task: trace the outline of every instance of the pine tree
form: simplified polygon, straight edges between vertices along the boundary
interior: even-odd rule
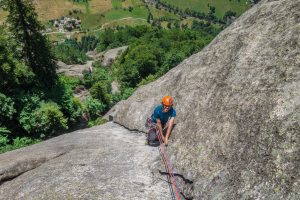
[[[167,28],[171,29],[171,22],[168,22],[167,24]]]
[[[32,0],[3,0],[4,7],[9,13],[7,18],[7,22],[9,25],[9,29],[12,34],[21,47],[22,52],[22,56],[25,62],[33,71],[37,78],[37,83],[39,87],[45,87],[49,88],[55,84],[57,78],[56,73],[56,66],[52,52],[51,54],[50,46],[46,38],[42,34],[43,27],[37,19],[37,13],[36,13],[33,5]]]
[[[150,23],[151,23],[152,20],[153,22],[153,16],[151,12],[149,11],[148,17],[147,18],[147,22]]]

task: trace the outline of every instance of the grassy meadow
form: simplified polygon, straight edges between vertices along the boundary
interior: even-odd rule
[[[144,19],[128,17],[129,18],[126,18],[118,20],[108,22],[102,25],[103,28],[110,28],[118,26],[131,26],[146,25],[150,26],[150,24]]]
[[[149,5],[149,9],[151,13],[152,14],[154,19],[157,19],[163,17],[167,17],[168,19],[172,19],[179,20],[179,16],[173,13],[171,13],[163,9],[158,9],[154,7],[156,6]]]
[[[133,7],[140,6],[144,6],[144,3],[140,0],[124,0],[122,3],[122,7],[127,8],[130,6]]]
[[[111,0],[113,10],[114,9],[121,9],[122,7],[122,1],[120,0]]]
[[[104,23],[104,17],[103,13],[104,13],[112,8],[111,0],[91,0],[87,2],[89,3],[83,2],[73,2],[69,0],[36,0],[36,9],[39,14],[39,18],[43,21],[58,18],[62,16],[79,17],[82,21],[82,28],[87,29],[100,27],[101,23]],[[69,11],[73,10],[79,10],[82,12],[75,14],[69,15]]]
[[[138,18],[147,19],[148,13],[148,11],[143,3],[139,0],[124,0],[126,1],[118,0],[112,0],[112,6],[113,8],[109,11],[105,13],[105,19],[108,21],[131,17],[134,18]],[[130,9],[131,7],[131,11]]]
[[[216,8],[215,11],[217,17],[222,18],[224,15],[226,11],[231,10],[237,13],[238,17],[240,15],[246,10],[250,7],[249,0],[161,0],[161,2],[164,2],[174,6],[176,6],[184,10],[188,8],[195,11],[207,13],[209,12],[209,6],[212,6]]]
[[[74,10],[79,10],[84,14],[91,14],[102,13],[112,8],[110,0],[91,0],[87,3],[75,3],[69,0],[36,0],[35,2],[35,6],[41,20],[44,21],[61,17],[61,16],[68,15],[69,11]]]
[[[105,19],[108,21],[114,20],[131,17],[136,18],[138,18],[147,19],[148,13],[147,9],[144,7],[135,7],[131,12],[127,10],[120,9],[116,10],[114,9],[106,13],[105,14]]]

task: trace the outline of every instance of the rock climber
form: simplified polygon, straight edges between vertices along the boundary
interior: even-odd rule
[[[160,135],[165,145],[168,145],[168,140],[170,136],[170,134],[174,125],[174,119],[176,116],[176,110],[173,108],[174,100],[171,96],[164,96],[162,100],[162,104],[156,107],[151,117],[147,119],[147,123],[146,123],[150,129],[148,133],[147,142],[150,146],[154,143],[158,136],[156,134],[156,128],[158,128],[159,132]]]

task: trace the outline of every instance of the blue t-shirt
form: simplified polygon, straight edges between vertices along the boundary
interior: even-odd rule
[[[163,112],[163,105],[161,105],[156,107],[152,116],[153,121],[156,123],[157,122],[156,119],[160,119],[162,123],[162,124],[166,124],[169,118],[172,117],[176,117],[176,110],[172,107],[170,108],[168,112]]]

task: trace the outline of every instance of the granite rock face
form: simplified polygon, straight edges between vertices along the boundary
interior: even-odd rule
[[[0,155],[0,200],[22,199],[43,199],[47,200],[62,199],[87,199],[91,200],[98,199],[104,200],[113,199],[128,200],[153,199],[167,200],[171,198],[169,188],[166,182],[166,177],[161,177],[157,172],[156,165],[160,165],[159,153],[156,148],[149,147],[144,145],[145,139],[144,134],[137,132],[131,132],[116,124],[110,122],[100,126],[76,131],[69,134],[65,134],[31,146],[5,153]]]
[[[95,61],[101,61],[102,66],[107,67],[111,66],[118,56],[122,54],[122,53],[128,49],[128,46],[123,46],[121,47],[116,48],[112,49],[109,49],[109,50],[98,53],[97,54],[96,50],[88,52],[87,53],[86,55]]]
[[[127,100],[118,103],[106,116],[131,129],[146,131],[144,125],[146,117],[151,115],[153,108],[160,103],[161,99],[164,95],[172,95],[175,100],[175,107],[177,111],[177,125],[171,136],[170,144],[168,148],[177,173],[181,174],[183,178],[176,178],[180,187],[184,194],[195,199],[299,199],[300,191],[300,74],[300,0],[263,0],[250,9],[216,37],[205,49],[187,59],[156,81],[141,87]],[[192,180],[193,184],[186,184],[184,180]]]
[[[81,64],[83,65],[78,64],[72,65],[68,65],[62,62],[63,61],[59,61],[57,62],[58,70],[57,68],[57,73],[62,73],[68,76],[75,76],[83,78],[84,71],[85,72],[92,72],[93,70],[93,66],[92,68],[93,61],[87,61],[86,64]]]
[[[122,47],[121,47],[113,49],[107,50],[103,55],[102,65],[106,67],[111,66],[114,61],[117,57],[118,56],[128,49],[128,46],[124,46]]]

